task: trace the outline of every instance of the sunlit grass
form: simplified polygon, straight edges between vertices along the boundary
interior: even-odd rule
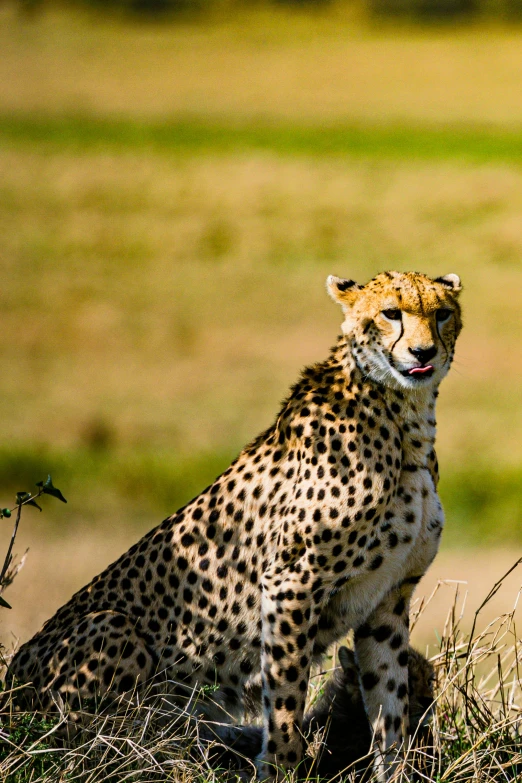
[[[141,152],[182,156],[198,154],[239,154],[263,152],[294,156],[336,156],[374,160],[442,161],[454,160],[464,163],[514,163],[518,165],[522,162],[522,131],[495,128],[451,126],[429,127],[392,124],[331,124],[323,127],[312,124],[271,123],[264,121],[254,123],[174,116],[161,121],[103,118],[86,115],[50,116],[41,113],[36,115],[0,115],[0,137],[5,145],[30,145],[48,153],[66,149],[70,152],[108,152],[112,154]]]
[[[170,158],[142,151],[123,154],[66,151],[48,154],[23,147],[0,152],[2,244],[2,332],[0,387],[4,415],[2,437],[9,446],[79,448],[101,439],[114,450],[169,450],[182,457],[193,452],[235,452],[272,421],[280,401],[303,365],[321,359],[337,336],[341,315],[325,294],[324,283],[327,273],[345,274],[364,281],[383,268],[419,269],[435,276],[453,270],[463,276],[465,324],[452,373],[441,389],[439,447],[443,472],[452,466],[498,468],[520,462],[522,437],[522,404],[517,365],[522,253],[522,172],[504,166],[393,162],[380,163],[263,156],[259,154]]]

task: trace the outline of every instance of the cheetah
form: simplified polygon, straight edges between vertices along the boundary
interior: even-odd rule
[[[368,749],[371,745],[371,731],[365,712],[354,652],[346,647],[340,647],[338,654],[340,667],[336,668],[326,684],[324,691],[313,707],[304,717],[303,730],[305,741],[313,741],[315,735],[320,732],[320,746],[313,763],[305,766],[305,778],[316,777],[330,779],[352,771],[361,774],[369,771]],[[418,651],[410,646],[408,666],[409,730],[414,746],[432,746],[431,723],[434,707],[434,695],[435,674],[432,664]],[[253,725],[231,726],[216,724],[203,733],[203,739],[213,743],[209,752],[210,760],[214,767],[241,771],[247,769],[249,761],[253,761],[262,749],[262,727]]]
[[[248,445],[226,471],[189,503],[150,532],[76,594],[13,657],[8,678],[27,684],[25,701],[47,710],[58,700],[74,711],[83,701],[107,692],[125,693],[138,684],[163,677],[175,699],[205,684],[213,689],[213,697],[231,714],[240,716],[245,692],[260,689],[264,724],[262,749],[257,761],[258,776],[264,780],[298,764],[303,754],[302,723],[311,665],[352,628],[365,709],[371,725],[377,780],[390,780],[398,766],[397,751],[408,731],[408,614],[411,595],[437,552],[445,518],[437,494],[438,470],[434,448],[438,386],[450,368],[461,324],[460,279],[455,273],[433,279],[419,273],[383,272],[364,285],[334,276],[327,278],[327,290],[343,311],[341,334],[325,361],[306,368],[283,403],[274,424]]]

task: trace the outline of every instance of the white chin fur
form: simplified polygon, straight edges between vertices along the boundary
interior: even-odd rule
[[[439,372],[437,370],[427,378],[416,379],[412,377],[402,375],[397,369],[393,367],[381,356],[378,362],[374,359],[369,361],[370,367],[366,373],[376,381],[390,387],[410,390],[421,389],[425,389],[434,384],[436,384],[440,381]]]
[[[402,385],[406,388],[410,389],[421,388],[425,388],[433,383],[436,378],[435,374],[430,375],[429,377],[416,379],[397,373],[396,377],[400,378]]]

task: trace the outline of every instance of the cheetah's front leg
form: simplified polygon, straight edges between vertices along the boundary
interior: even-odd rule
[[[294,767],[301,761],[303,752],[302,724],[309,677],[310,663],[314,639],[317,629],[317,617],[311,594],[302,585],[299,574],[292,572],[283,575],[279,574],[264,577],[262,599],[262,671],[264,724],[263,749],[258,761],[258,773],[261,780],[276,777],[278,768]]]
[[[355,634],[355,648],[360,673],[363,696],[367,714],[373,729],[376,755],[375,770],[379,782],[393,779],[398,765],[397,752],[405,741],[408,730],[408,676],[409,608],[412,586],[407,583],[390,591],[364,624],[358,627]]]

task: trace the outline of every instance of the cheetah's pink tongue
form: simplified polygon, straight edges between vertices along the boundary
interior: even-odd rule
[[[428,366],[420,367],[416,367],[409,370],[408,373],[409,375],[426,374],[424,373],[432,372],[434,369],[433,365],[426,365]]]

